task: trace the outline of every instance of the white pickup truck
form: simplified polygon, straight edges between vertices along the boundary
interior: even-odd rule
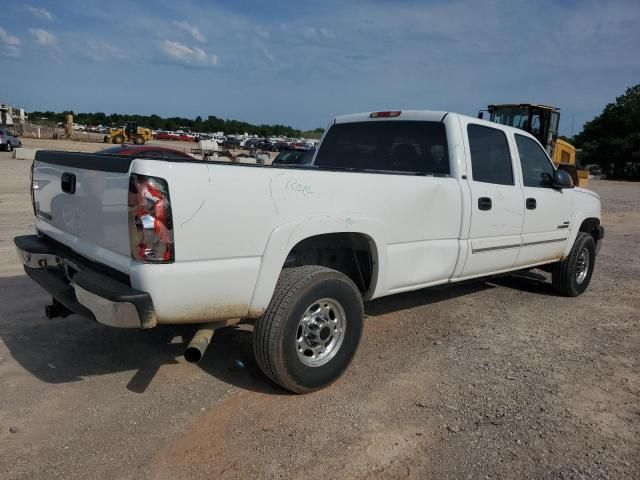
[[[430,111],[385,111],[336,117],[325,134],[311,164],[267,166],[234,164],[208,161],[121,157],[86,153],[39,152],[33,165],[32,190],[36,235],[14,239],[27,274],[51,293],[54,302],[46,308],[47,317],[65,316],[73,312],[113,327],[150,328],[158,324],[202,323],[185,355],[192,362],[201,357],[214,329],[242,318],[255,319],[254,348],[257,363],[271,380],[294,392],[308,392],[330,384],[346,369],[357,349],[363,328],[363,301],[410,290],[535,267],[551,271],[553,287],[562,295],[577,296],[587,289],[604,232],[600,222],[600,200],[596,193],[573,186],[567,172],[557,171],[536,139],[524,131],[453,113]]]

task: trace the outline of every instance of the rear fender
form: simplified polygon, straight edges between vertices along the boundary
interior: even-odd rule
[[[256,285],[251,301],[249,311],[251,316],[258,316],[264,313],[274,293],[277,281],[286,259],[292,248],[301,241],[312,236],[335,233],[353,233],[362,234],[368,237],[370,241],[374,258],[374,269],[371,287],[369,296],[374,296],[382,287],[380,280],[386,270],[386,253],[382,227],[378,222],[365,218],[354,216],[341,217],[327,216],[309,218],[301,221],[284,224],[279,226],[271,232],[264,251]]]

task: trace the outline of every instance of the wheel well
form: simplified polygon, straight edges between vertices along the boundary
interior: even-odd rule
[[[375,254],[375,247],[371,238],[363,234],[344,232],[318,235],[307,238],[295,245],[288,254],[283,267],[294,267],[306,265],[319,265],[339,271],[350,277],[363,294],[367,293],[372,287],[376,261]]]
[[[578,231],[584,232],[590,234],[594,238],[594,242],[597,244],[600,239],[597,233],[597,228],[600,224],[600,220],[597,218],[586,218],[582,223]]]

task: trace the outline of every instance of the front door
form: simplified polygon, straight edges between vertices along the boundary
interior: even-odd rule
[[[522,234],[523,245],[516,263],[518,267],[560,259],[565,248],[571,226],[570,224],[573,208],[570,190],[552,189],[551,184],[554,171],[553,165],[545,152],[535,140],[520,134],[515,134],[515,141],[522,171],[525,212]]]
[[[467,244],[468,251],[462,273],[459,278],[479,276],[511,269],[515,263],[520,249],[524,207],[521,187],[514,172],[517,172],[506,132],[501,129],[469,122],[466,126],[466,135],[468,147],[467,158],[471,159],[471,176],[469,183],[471,194],[471,214],[469,236]]]

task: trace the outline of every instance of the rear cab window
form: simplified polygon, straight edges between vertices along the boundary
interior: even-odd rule
[[[450,164],[445,125],[441,122],[431,121],[417,121],[383,120],[336,124],[331,127],[325,136],[316,156],[314,164],[316,168],[337,169],[348,169],[387,173],[444,176],[450,175]]]

